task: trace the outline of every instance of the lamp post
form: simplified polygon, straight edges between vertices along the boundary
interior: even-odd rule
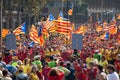
[[[2,45],[2,12],[3,4],[3,0],[1,0],[1,16],[0,14],[1,18],[1,47]]]

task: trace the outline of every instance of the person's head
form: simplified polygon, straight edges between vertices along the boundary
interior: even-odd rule
[[[90,62],[89,64],[90,68],[93,68],[94,66],[94,62]]]
[[[103,55],[101,60],[105,61],[103,60],[105,60],[105,55],[104,57]]]
[[[44,67],[48,67],[48,62],[45,62],[44,65]]]
[[[92,55],[90,54],[87,55],[89,56],[87,57],[92,58]]]
[[[62,66],[64,66],[64,62],[62,61],[60,61],[59,65]]]
[[[49,73],[49,76],[58,76],[59,74],[58,70],[56,69],[51,69]]]
[[[115,71],[115,66],[111,64],[110,63],[107,67],[108,72],[109,74]]]
[[[98,54],[99,52],[99,50],[95,50],[95,54]]]
[[[21,69],[20,68],[19,73],[22,73],[24,71]]]
[[[7,70],[3,70],[2,72],[3,76],[7,76],[8,75],[8,71]]]
[[[77,49],[74,49],[74,54],[77,54],[78,50],[77,52]]]
[[[117,56],[117,60],[118,58],[120,61],[120,54],[118,54]]]
[[[67,68],[70,68],[71,65],[69,61],[66,65]]]
[[[38,69],[36,65],[33,65],[31,69],[31,72],[36,73],[37,69]]]
[[[22,65],[22,61],[20,60],[17,62],[18,66]]]
[[[50,59],[51,61],[55,59],[54,58],[53,56],[50,56]]]
[[[25,65],[30,64],[30,60],[27,58],[25,58],[24,63]]]
[[[103,72],[103,66],[99,65],[98,66],[97,64],[98,72]]]

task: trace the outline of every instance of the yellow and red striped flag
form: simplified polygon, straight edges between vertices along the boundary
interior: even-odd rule
[[[35,43],[39,43],[38,32],[35,26],[33,25],[32,25],[29,35],[31,40],[35,42]]]
[[[50,27],[48,31],[51,32],[56,32],[57,27],[58,26],[54,25]]]
[[[117,19],[120,19],[120,14],[118,14],[117,17]]]
[[[2,38],[5,38],[6,36],[9,32],[9,30],[7,29],[2,29]]]
[[[103,23],[103,27],[106,27],[108,23],[105,21]]]
[[[46,36],[47,39],[49,36],[48,30],[45,28],[43,28],[42,33],[45,37]]]
[[[39,42],[40,46],[44,46],[44,42],[45,43],[43,35],[39,36]]]
[[[72,31],[72,29],[71,22],[69,21],[57,20],[54,21],[56,26],[57,27],[56,32],[63,34],[65,34]]]
[[[15,35],[24,34],[26,33],[26,23],[24,23],[22,24],[13,31],[13,32]]]
[[[97,33],[98,32],[102,31],[102,26],[98,25],[96,28]]]
[[[84,27],[86,26],[81,25],[83,26],[81,26],[76,30],[72,33],[76,34],[84,34],[85,32],[85,28]]]
[[[53,20],[55,20],[54,16],[51,14],[50,14],[47,19],[45,23],[45,26],[44,27],[48,30],[51,26],[55,25],[54,24]]]
[[[109,30],[109,33],[112,34],[116,34],[117,32],[117,26],[115,27],[114,28]]]

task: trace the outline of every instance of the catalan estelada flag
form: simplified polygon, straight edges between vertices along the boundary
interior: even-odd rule
[[[16,28],[13,32],[15,35],[24,34],[26,33],[26,23],[23,23],[23,24]]]
[[[51,14],[50,14],[47,19],[45,23],[45,26],[44,26],[47,30],[52,26],[54,25],[53,20],[55,20],[54,16]]]

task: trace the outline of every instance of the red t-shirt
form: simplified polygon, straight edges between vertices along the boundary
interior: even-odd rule
[[[115,63],[117,71],[118,70],[120,70],[120,60],[116,60]]]
[[[76,65],[78,66],[75,66],[75,72],[76,70],[75,75],[78,80],[87,80],[87,74],[86,76],[87,70],[84,70],[86,69],[79,67],[81,66]]]
[[[94,69],[87,69],[88,76],[88,80],[96,79],[97,73],[97,68],[92,68]]]
[[[12,59],[12,55],[8,55],[10,56],[5,56],[3,59],[3,60],[7,65]]]
[[[18,59],[22,61],[27,57],[27,53],[21,52],[19,53],[17,53]]]
[[[45,78],[45,80],[49,79],[48,78],[48,74],[51,69],[52,68],[47,67],[49,68],[43,68],[42,72]]]
[[[48,80],[63,80],[64,76],[64,73],[61,73],[57,76],[48,76]]]

